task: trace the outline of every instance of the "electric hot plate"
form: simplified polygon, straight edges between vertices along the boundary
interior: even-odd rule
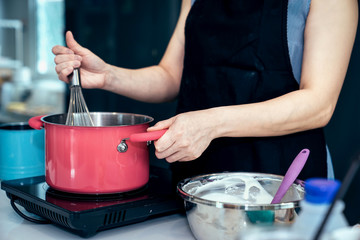
[[[95,195],[76,194],[61,192],[51,188],[46,184],[44,176],[5,181],[1,182],[1,188],[6,192],[11,204],[16,212],[23,217],[28,220],[39,223],[53,223],[60,227],[83,237],[90,237],[94,235],[99,231],[126,225],[147,220],[148,219],[180,212],[183,208],[182,202],[176,197],[176,192],[174,187],[171,183],[171,176],[168,169],[158,168],[153,167],[151,170],[150,178],[148,184],[142,188],[132,191],[123,193]],[[27,212],[39,216],[44,219],[34,218],[24,211],[20,211],[16,204],[21,205]]]

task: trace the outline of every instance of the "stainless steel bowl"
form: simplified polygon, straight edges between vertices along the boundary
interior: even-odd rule
[[[198,240],[225,239],[241,239],[241,235],[248,229],[272,225],[283,226],[289,226],[294,222],[296,215],[296,209],[299,208],[299,201],[304,197],[304,190],[302,181],[298,181],[292,185],[280,204],[260,204],[252,203],[251,199],[256,202],[257,194],[256,190],[247,201],[236,202],[223,199],[208,200],[204,194],[209,193],[216,193],[227,194],[233,197],[242,198],[247,185],[240,179],[247,178],[251,178],[261,185],[264,190],[272,196],[274,196],[284,176],[259,173],[249,173],[235,172],[233,173],[224,173],[203,175],[183,180],[177,185],[178,194],[183,198],[188,221],[191,229],[194,235]]]

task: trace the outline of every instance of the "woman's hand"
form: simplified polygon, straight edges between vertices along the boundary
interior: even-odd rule
[[[54,60],[56,64],[55,68],[59,79],[67,83],[69,81],[68,76],[73,72],[74,68],[81,68],[82,86],[85,88],[103,88],[105,84],[105,80],[106,72],[108,65],[101,59],[89,50],[83,47],[76,42],[71,32],[69,30],[66,34],[66,43],[68,47],[60,46],[58,45],[53,47],[52,52],[56,55]]]
[[[163,121],[158,122],[157,124],[147,130],[150,131],[154,131],[168,128],[168,131],[158,140],[154,142],[154,144],[156,151],[155,153],[158,159],[165,159],[170,163],[178,161],[191,161],[201,156],[201,155],[209,145],[212,140],[216,137],[217,128],[217,124],[215,112],[211,109],[198,111],[184,113]]]

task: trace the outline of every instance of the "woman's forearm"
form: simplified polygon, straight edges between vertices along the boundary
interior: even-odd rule
[[[326,125],[330,119],[334,110],[336,102],[327,104],[318,102],[315,94],[307,90],[298,90],[268,101],[257,103],[224,107],[209,109],[214,117],[213,121],[217,122],[216,126],[215,133],[215,137],[252,137],[279,136],[307,130],[322,127]]]
[[[169,101],[175,98],[179,90],[179,81],[174,79],[161,65],[158,65],[135,70],[116,67],[109,65],[107,71],[104,89],[137,100],[147,102],[164,102]]]

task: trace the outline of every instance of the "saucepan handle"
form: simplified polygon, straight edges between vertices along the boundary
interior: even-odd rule
[[[157,140],[164,135],[164,133],[168,130],[166,129],[162,129],[164,130],[153,131],[142,133],[137,133],[130,135],[129,140],[132,142],[145,142],[150,141]]]
[[[28,122],[30,126],[31,127],[35,129],[40,130],[43,128],[43,121],[42,123],[41,118],[45,116],[46,115],[40,115],[42,116],[37,116],[30,118]]]
[[[163,136],[167,129],[163,129],[163,130],[154,131],[141,133],[135,133],[129,136],[129,138],[122,139],[121,141],[117,147],[117,151],[121,153],[123,153],[127,151],[128,150],[128,146],[126,142],[128,140],[132,142],[149,142],[154,140],[158,140],[161,136]]]

